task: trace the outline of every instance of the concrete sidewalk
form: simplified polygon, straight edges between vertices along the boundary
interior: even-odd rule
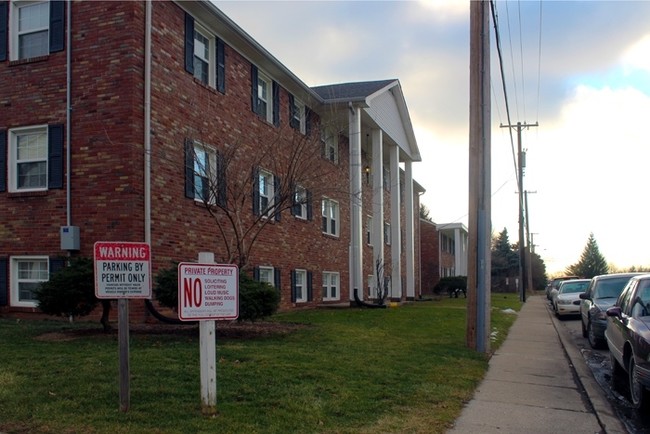
[[[617,417],[578,349],[570,343],[570,337],[566,328],[558,324],[547,306],[546,297],[539,295],[528,297],[505,341],[490,359],[488,372],[471,400],[466,406],[448,434],[505,433],[626,433],[624,426]]]

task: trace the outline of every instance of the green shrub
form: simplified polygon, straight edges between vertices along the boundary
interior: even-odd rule
[[[467,282],[467,276],[448,276],[440,279],[438,283],[434,286],[433,290],[435,294],[440,294],[446,292],[450,297],[453,296],[458,297],[458,290],[465,294],[466,294]]]
[[[277,310],[280,302],[278,291],[272,286],[264,282],[259,282],[254,280],[244,272],[239,272],[239,315],[238,320],[242,321],[246,320],[253,321],[273,315]],[[159,303],[164,306],[176,310],[178,306],[178,267],[176,263],[174,266],[169,268],[160,270],[155,279],[155,283],[154,292]]]
[[[70,259],[68,265],[51,275],[49,280],[40,284],[35,293],[39,308],[43,313],[54,316],[73,317],[79,317],[87,315],[94,310],[98,302],[94,290],[94,278],[93,259],[79,257]]]

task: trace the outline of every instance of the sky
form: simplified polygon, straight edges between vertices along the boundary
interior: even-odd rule
[[[522,130],[522,148],[527,152],[522,188],[528,192],[528,222],[536,253],[544,260],[549,276],[562,274],[566,267],[578,262],[592,232],[606,262],[620,269],[636,266],[650,266],[650,215],[647,195],[650,179],[650,1],[527,1],[495,1],[501,61],[498,55],[494,22],[491,18],[491,216],[493,235],[506,229],[511,243],[518,242],[518,200],[515,161],[518,135],[501,126],[520,123],[538,126]],[[414,179],[427,190],[421,199],[436,223],[468,223],[469,77],[470,0],[376,1],[214,1],[215,5],[309,86],[360,81],[399,79],[423,161],[413,164]]]

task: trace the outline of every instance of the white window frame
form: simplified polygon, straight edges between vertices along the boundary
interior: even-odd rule
[[[302,135],[306,134],[306,108],[305,104],[301,101],[294,97],[293,108],[293,120],[297,122],[299,126],[299,130]]]
[[[258,178],[258,184],[259,203],[258,203],[260,215],[264,218],[268,218],[274,214],[275,189],[275,178],[272,173],[260,168]],[[265,199],[267,202],[266,206],[262,206]]]
[[[17,60],[43,56],[49,54],[49,25],[50,20],[49,9],[49,1],[43,1],[14,0],[9,2],[10,8],[9,26],[10,54],[10,60]],[[47,10],[46,19],[44,25],[20,31],[19,22],[21,11],[36,5],[44,5]],[[21,56],[20,52],[20,38],[26,35],[33,34],[45,31],[45,46],[43,52],[32,56]]]
[[[328,198],[324,197],[322,201],[321,209],[322,213],[322,223],[321,228],[324,233],[329,235],[338,237],[341,231],[340,224],[340,208],[338,202]],[[332,222],[334,222],[334,230],[332,230]]]
[[[275,268],[267,266],[259,266],[258,268],[259,282],[265,282],[274,287],[275,287]]]
[[[385,166],[382,169],[383,182],[383,186],[385,191],[390,192],[391,190],[391,176],[390,169]]]
[[[266,105],[265,113],[258,113],[268,121],[266,122],[273,123],[273,83],[271,79],[265,74],[262,71],[258,70],[257,96],[258,100],[258,108],[260,105],[259,101],[263,101]],[[266,97],[264,97],[264,90],[266,90]]]
[[[8,131],[9,141],[9,148],[8,153],[9,163],[8,170],[9,192],[19,192],[46,191],[48,188],[48,176],[49,166],[48,145],[49,141],[47,125],[40,125],[36,126],[31,126],[12,129]],[[35,187],[26,187],[20,188],[18,179],[19,173],[19,165],[26,164],[33,164],[36,163],[44,163],[45,167],[44,180],[43,184]],[[32,136],[33,135],[40,135],[44,143],[42,143],[44,155],[32,156],[29,158],[18,159],[18,142],[20,137]]]
[[[216,204],[216,196],[218,175],[217,158],[217,152],[214,148],[195,141],[193,144],[193,166],[194,178],[193,182],[194,188],[194,201],[204,202],[204,200],[198,186],[203,184],[204,179],[209,181],[207,203],[212,204]],[[205,164],[200,162],[200,155],[206,155],[208,160],[208,167],[206,172]]]
[[[299,219],[306,220],[307,218],[307,190],[303,186],[299,185],[295,187],[294,196],[294,206],[299,207],[299,212],[294,211],[294,216]]]
[[[322,293],[323,301],[335,301],[340,300],[340,273],[336,272],[328,271],[323,271],[322,276],[323,281],[322,288]],[[332,295],[333,292],[336,295]]]
[[[338,135],[334,133],[333,129],[328,127],[321,128],[321,141],[323,144],[323,151],[325,159],[329,160],[333,163],[338,164],[339,159],[338,154]]]
[[[391,245],[391,227],[390,223],[386,222],[384,222],[384,240],[386,245]]]
[[[294,272],[294,277],[295,299],[296,303],[304,303],[308,301],[308,297],[307,290],[308,292],[307,281],[307,271],[303,269],[295,269]]]
[[[30,284],[45,282],[49,280],[49,258],[46,256],[16,256],[10,258],[10,294],[11,306],[20,307],[29,307],[34,308],[38,307],[38,301],[34,300],[30,300],[20,301],[20,290],[21,284]],[[21,263],[37,263],[44,264],[44,269],[36,270],[32,270],[36,273],[41,275],[21,276],[20,267]]]
[[[198,23],[195,23],[194,33],[194,51],[193,55],[194,69],[194,77],[206,85],[215,88],[216,70],[215,48],[216,40],[215,36]],[[208,75],[206,82],[199,73],[199,68],[196,67],[196,61],[198,60],[208,65]],[[203,43],[200,39],[197,39],[197,33],[207,41],[207,44]],[[207,58],[205,57],[205,53],[199,52],[201,51],[207,51]]]

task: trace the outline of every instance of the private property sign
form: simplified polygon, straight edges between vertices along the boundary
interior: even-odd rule
[[[95,242],[94,247],[95,294],[99,299],[140,298],[151,299],[151,262],[150,247],[148,243],[123,242]]]
[[[207,320],[221,320],[236,319],[239,315],[239,288],[238,267],[234,265],[185,263],[180,263],[178,267],[178,306],[179,319],[184,321]]]

